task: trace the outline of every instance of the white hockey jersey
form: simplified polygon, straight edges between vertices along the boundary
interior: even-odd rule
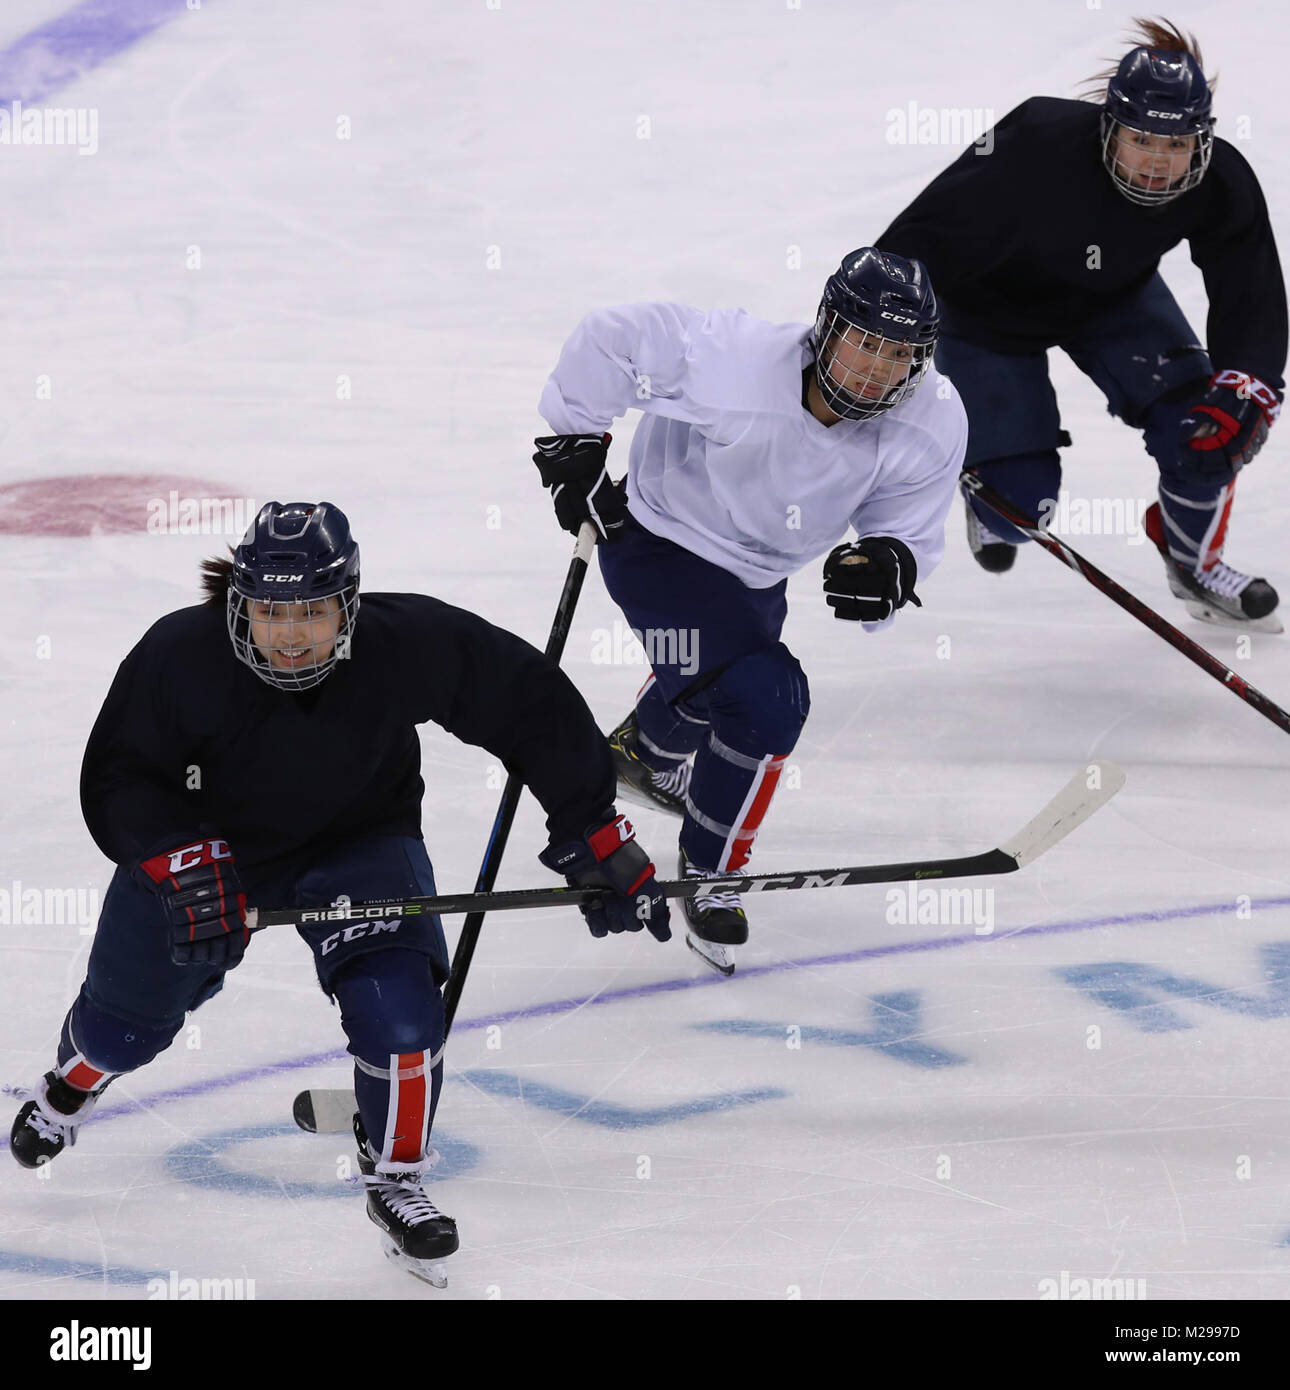
[[[802,371],[812,358],[808,325],[764,323],[740,310],[703,311],[672,303],[643,303],[597,310],[583,319],[566,342],[541,397],[539,409],[555,434],[602,432],[631,407],[645,413],[631,445],[627,488],[630,510],[640,525],[727,570],[751,588],[771,587],[844,539],[849,524],[859,536],[888,535],[904,540],[916,558],[920,582],[943,556],[945,523],[966,449],[966,413],[951,383],[932,369],[911,398],[871,421],[841,421],[827,428],[802,406]]]

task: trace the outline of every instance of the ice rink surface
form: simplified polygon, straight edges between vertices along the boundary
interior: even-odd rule
[[[76,1145],[40,1178],[0,1158],[0,1298],[138,1300],[183,1279],[244,1281],[259,1299],[1039,1299],[1109,1280],[1134,1299],[1281,1299],[1290,1296],[1290,741],[1051,557],[1031,547],[1005,579],[974,566],[955,505],[945,561],[890,632],[872,637],[831,620],[813,563],[792,581],[786,638],[809,674],[814,709],[750,866],[759,871],[968,853],[999,843],[1093,757],[1119,762],[1129,782],[1113,803],[1030,870],[974,883],[979,921],[900,920],[904,885],[751,898],[752,939],[732,980],[710,973],[679,941],[591,940],[576,913],[514,913],[488,919],[448,1052],[434,1196],[462,1230],[442,1294],[388,1266],[345,1173],[350,1143],[296,1131],[288,1107],[300,1086],[347,1083],[343,1034],[294,932],[270,931],[161,1059],[116,1083]],[[24,39],[73,6],[13,0],[0,13],[0,99],[95,112],[97,149],[2,145],[1,304],[8,343],[0,424],[0,690],[2,694],[0,1081],[31,1084],[49,1065],[89,949],[93,901],[110,874],[78,815],[82,745],[119,660],[158,615],[197,600],[196,563],[237,537],[148,531],[151,498],[333,499],[351,516],[369,590],[420,590],[471,608],[542,645],[570,551],[529,462],[539,392],[564,337],[591,306],[646,298],[743,307],[771,321],[808,321],[841,254],[872,239],[962,143],[898,143],[902,111],[974,110],[988,124],[1031,93],[1067,95],[1120,51],[1134,7],[769,0],[365,0],[120,2],[155,26],[91,62]],[[1218,71],[1218,128],[1256,167],[1279,232],[1290,215],[1287,23],[1280,5],[1172,5]],[[472,886],[500,792],[491,758],[424,729],[425,836],[443,890]],[[1194,623],[1167,593],[1158,556],[1136,536],[1066,533],[1076,547],[1280,703],[1290,705],[1290,636],[1247,638]],[[1072,498],[1150,499],[1156,468],[1067,359],[1053,353]],[[1288,588],[1288,425],[1241,477],[1227,558]],[[606,728],[626,713],[645,668],[622,660],[622,620],[591,574],[564,661]],[[541,813],[525,800],[498,886],[545,884]],[[1164,262],[1165,277],[1202,335],[1205,294],[1183,248]],[[639,811],[639,835],[671,876],[676,822]],[[80,893],[72,920],[17,921],[32,889],[43,904]],[[613,457],[625,465],[631,420],[618,425]]]

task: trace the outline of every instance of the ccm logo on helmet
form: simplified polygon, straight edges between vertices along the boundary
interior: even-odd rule
[[[262,577],[264,582],[302,582],[304,578],[303,574],[266,574]]]
[[[1173,120],[1178,120],[1182,119],[1182,113],[1151,110],[1146,111],[1149,116],[1160,119]]]
[[[884,318],[903,325],[914,325],[917,321],[916,319],[899,315],[886,311],[880,311],[880,317]]]

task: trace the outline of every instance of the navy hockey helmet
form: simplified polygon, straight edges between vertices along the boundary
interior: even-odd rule
[[[331,502],[282,504],[273,501],[264,506],[234,552],[227,604],[227,625],[236,656],[267,683],[281,690],[300,691],[319,685],[348,650],[359,605],[359,552],[344,513]]]
[[[1118,190],[1129,200],[1144,206],[1167,203],[1201,182],[1212,158],[1214,121],[1210,87],[1197,60],[1188,52],[1138,47],[1123,58],[1108,85],[1101,127],[1103,161]],[[1141,147],[1144,157],[1129,163],[1122,154],[1121,139]],[[1182,152],[1190,154],[1186,168],[1179,171],[1175,164]]]
[[[835,414],[845,419],[870,420],[911,397],[930,365],[939,329],[939,307],[926,270],[921,262],[866,246],[848,254],[826,283],[812,334],[816,380],[824,401]]]

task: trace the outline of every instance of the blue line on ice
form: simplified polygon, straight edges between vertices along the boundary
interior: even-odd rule
[[[186,0],[111,0],[82,0],[82,3],[22,36],[0,52],[0,104],[37,103],[68,85],[143,38],[175,16],[187,11]]]
[[[986,938],[968,934],[864,948],[755,966],[743,966],[729,979],[712,974],[661,981],[574,998],[567,998],[456,1022],[455,1032],[473,1031],[502,1023],[549,1016],[672,992],[713,987],[730,988],[743,981],[796,970],[938,951],[969,945],[980,947],[1017,938],[1076,933],[1100,928],[1170,922],[1231,914],[1235,905],[1229,900],[1216,903],[1049,923],[1004,930]],[[125,1115],[304,1068],[346,1060],[348,1053],[340,1048],[247,1069],[162,1092],[142,1100],[97,1111],[95,1125]],[[1250,911],[1290,907],[1290,896],[1250,900]],[[0,1149],[9,1145],[6,1134],[0,1138]]]

